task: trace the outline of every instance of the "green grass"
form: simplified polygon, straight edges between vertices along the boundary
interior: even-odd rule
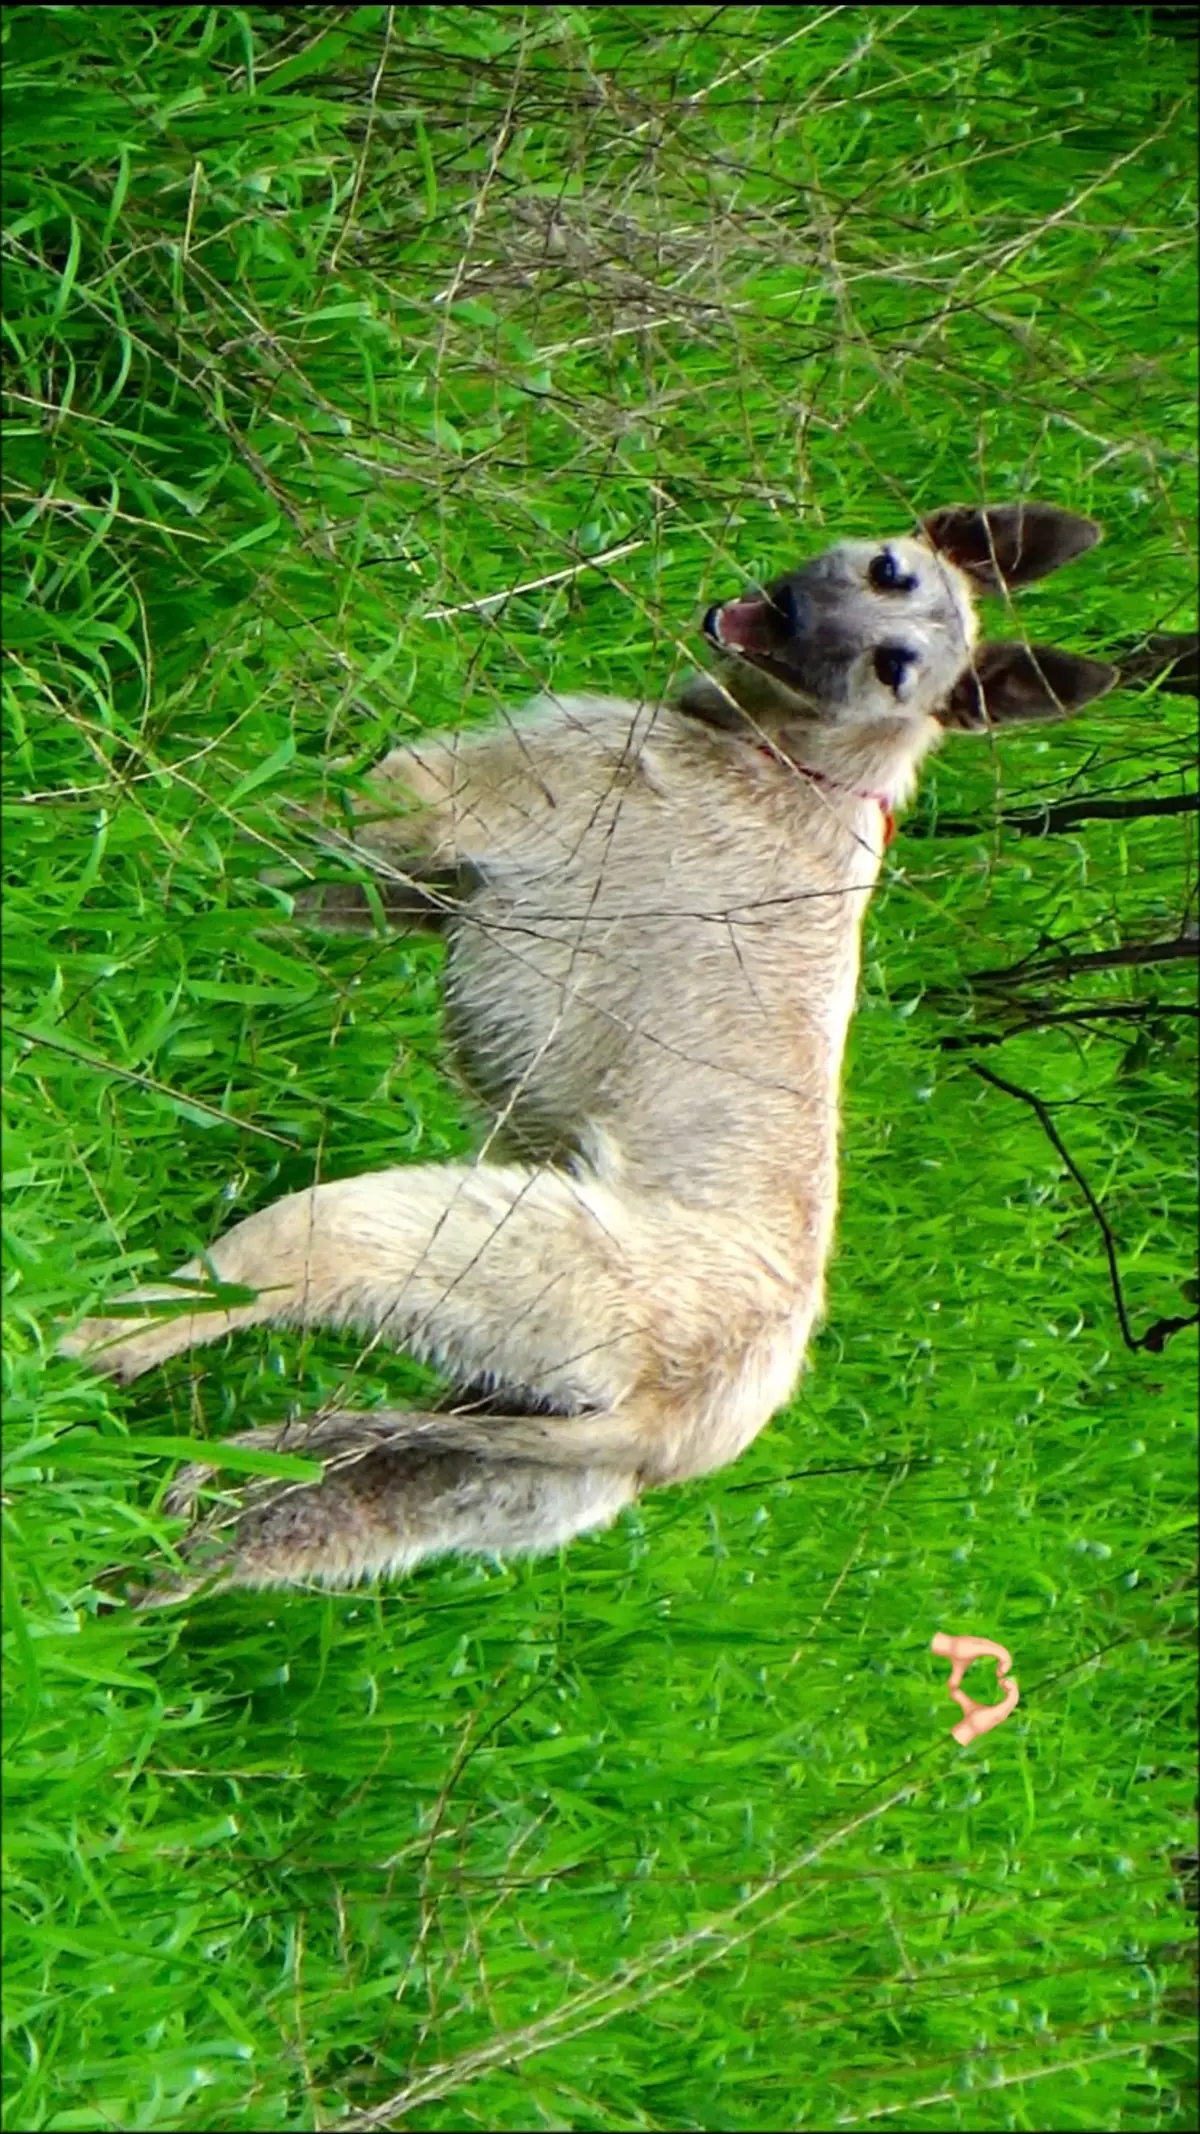
[[[1151,1353],[1122,1346],[1098,1226],[1033,1111],[972,1073],[973,1059],[1040,1096],[1112,1223],[1133,1330],[1188,1312],[1195,1248],[1193,967],[1126,967],[1033,987],[1042,1007],[1143,1005],[1144,1015],[1018,1031],[967,979],[980,968],[1176,935],[1197,910],[1195,816],[1149,817],[1027,839],[998,818],[1031,797],[1185,790],[1193,707],[1150,692],[1116,694],[1073,728],[943,754],[897,841],[873,916],[847,1084],[844,1205],[828,1320],[797,1403],[730,1473],[661,1497],[556,1562],[438,1567],[382,1592],[228,1598],[144,1618],[100,1601],[108,1566],[161,1567],[176,1530],[160,1508],[175,1462],[154,1444],[416,1384],[415,1368],[328,1337],[243,1338],[121,1394],[52,1355],[56,1326],[296,1184],[469,1146],[471,1119],[439,1062],[437,949],[304,937],[262,875],[292,852],[284,803],[316,794],[333,756],[368,762],[392,735],[494,713],[544,685],[667,690],[692,656],[701,603],[844,532],[892,532],[941,502],[1034,493],[1103,518],[1106,545],[1021,604],[1030,634],[1091,651],[1195,620],[1194,48],[1137,8],[6,9],[6,1216],[7,2124],[11,2129],[1181,2127],[1196,2123],[1190,1952],[1174,1859],[1195,1842],[1192,1609],[1195,1329]],[[939,1628],[999,1636],[1014,1649],[1023,1703],[1005,1728],[964,1754],[929,1638]]]

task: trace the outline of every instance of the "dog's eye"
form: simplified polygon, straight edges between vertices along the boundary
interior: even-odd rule
[[[907,592],[915,589],[917,581],[912,575],[904,573],[893,554],[885,550],[872,560],[868,568],[868,580],[874,590],[882,592]]]
[[[898,692],[902,686],[910,667],[915,663],[916,654],[906,647],[894,645],[877,648],[873,661],[874,669],[877,679],[894,692]]]

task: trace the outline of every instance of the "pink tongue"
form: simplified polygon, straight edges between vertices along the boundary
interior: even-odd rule
[[[722,644],[733,649],[748,651],[769,649],[770,633],[764,626],[771,604],[762,596],[733,600],[723,605],[719,612],[719,631]]]

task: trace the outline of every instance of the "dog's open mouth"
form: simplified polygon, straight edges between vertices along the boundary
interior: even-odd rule
[[[748,656],[770,653],[777,642],[779,633],[779,617],[766,595],[754,595],[712,605],[704,616],[703,631],[719,649]]]
[[[709,641],[724,654],[743,659],[772,675],[785,684],[795,685],[795,678],[780,655],[783,643],[789,635],[788,622],[779,605],[767,594],[759,593],[712,605],[704,616],[702,628]]]

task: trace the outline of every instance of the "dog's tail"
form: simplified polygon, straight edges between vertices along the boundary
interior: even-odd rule
[[[323,1464],[322,1479],[310,1483],[258,1476],[192,1526],[180,1547],[187,1575],[126,1597],[141,1607],[183,1600],[199,1591],[305,1583],[335,1587],[407,1571],[427,1559],[449,1554],[506,1556],[550,1552],[582,1533],[607,1525],[639,1494],[639,1476],[627,1457],[624,1465],[591,1465],[562,1461],[564,1442],[570,1444],[571,1420],[386,1411],[362,1414],[343,1413],[285,1427],[247,1432],[230,1441],[234,1446],[311,1456]],[[194,1519],[201,1495],[221,1460],[216,1447],[214,1464],[183,1468],[167,1499],[167,1511]],[[578,1418],[582,1432],[610,1418]],[[559,1457],[548,1465],[547,1448]]]

